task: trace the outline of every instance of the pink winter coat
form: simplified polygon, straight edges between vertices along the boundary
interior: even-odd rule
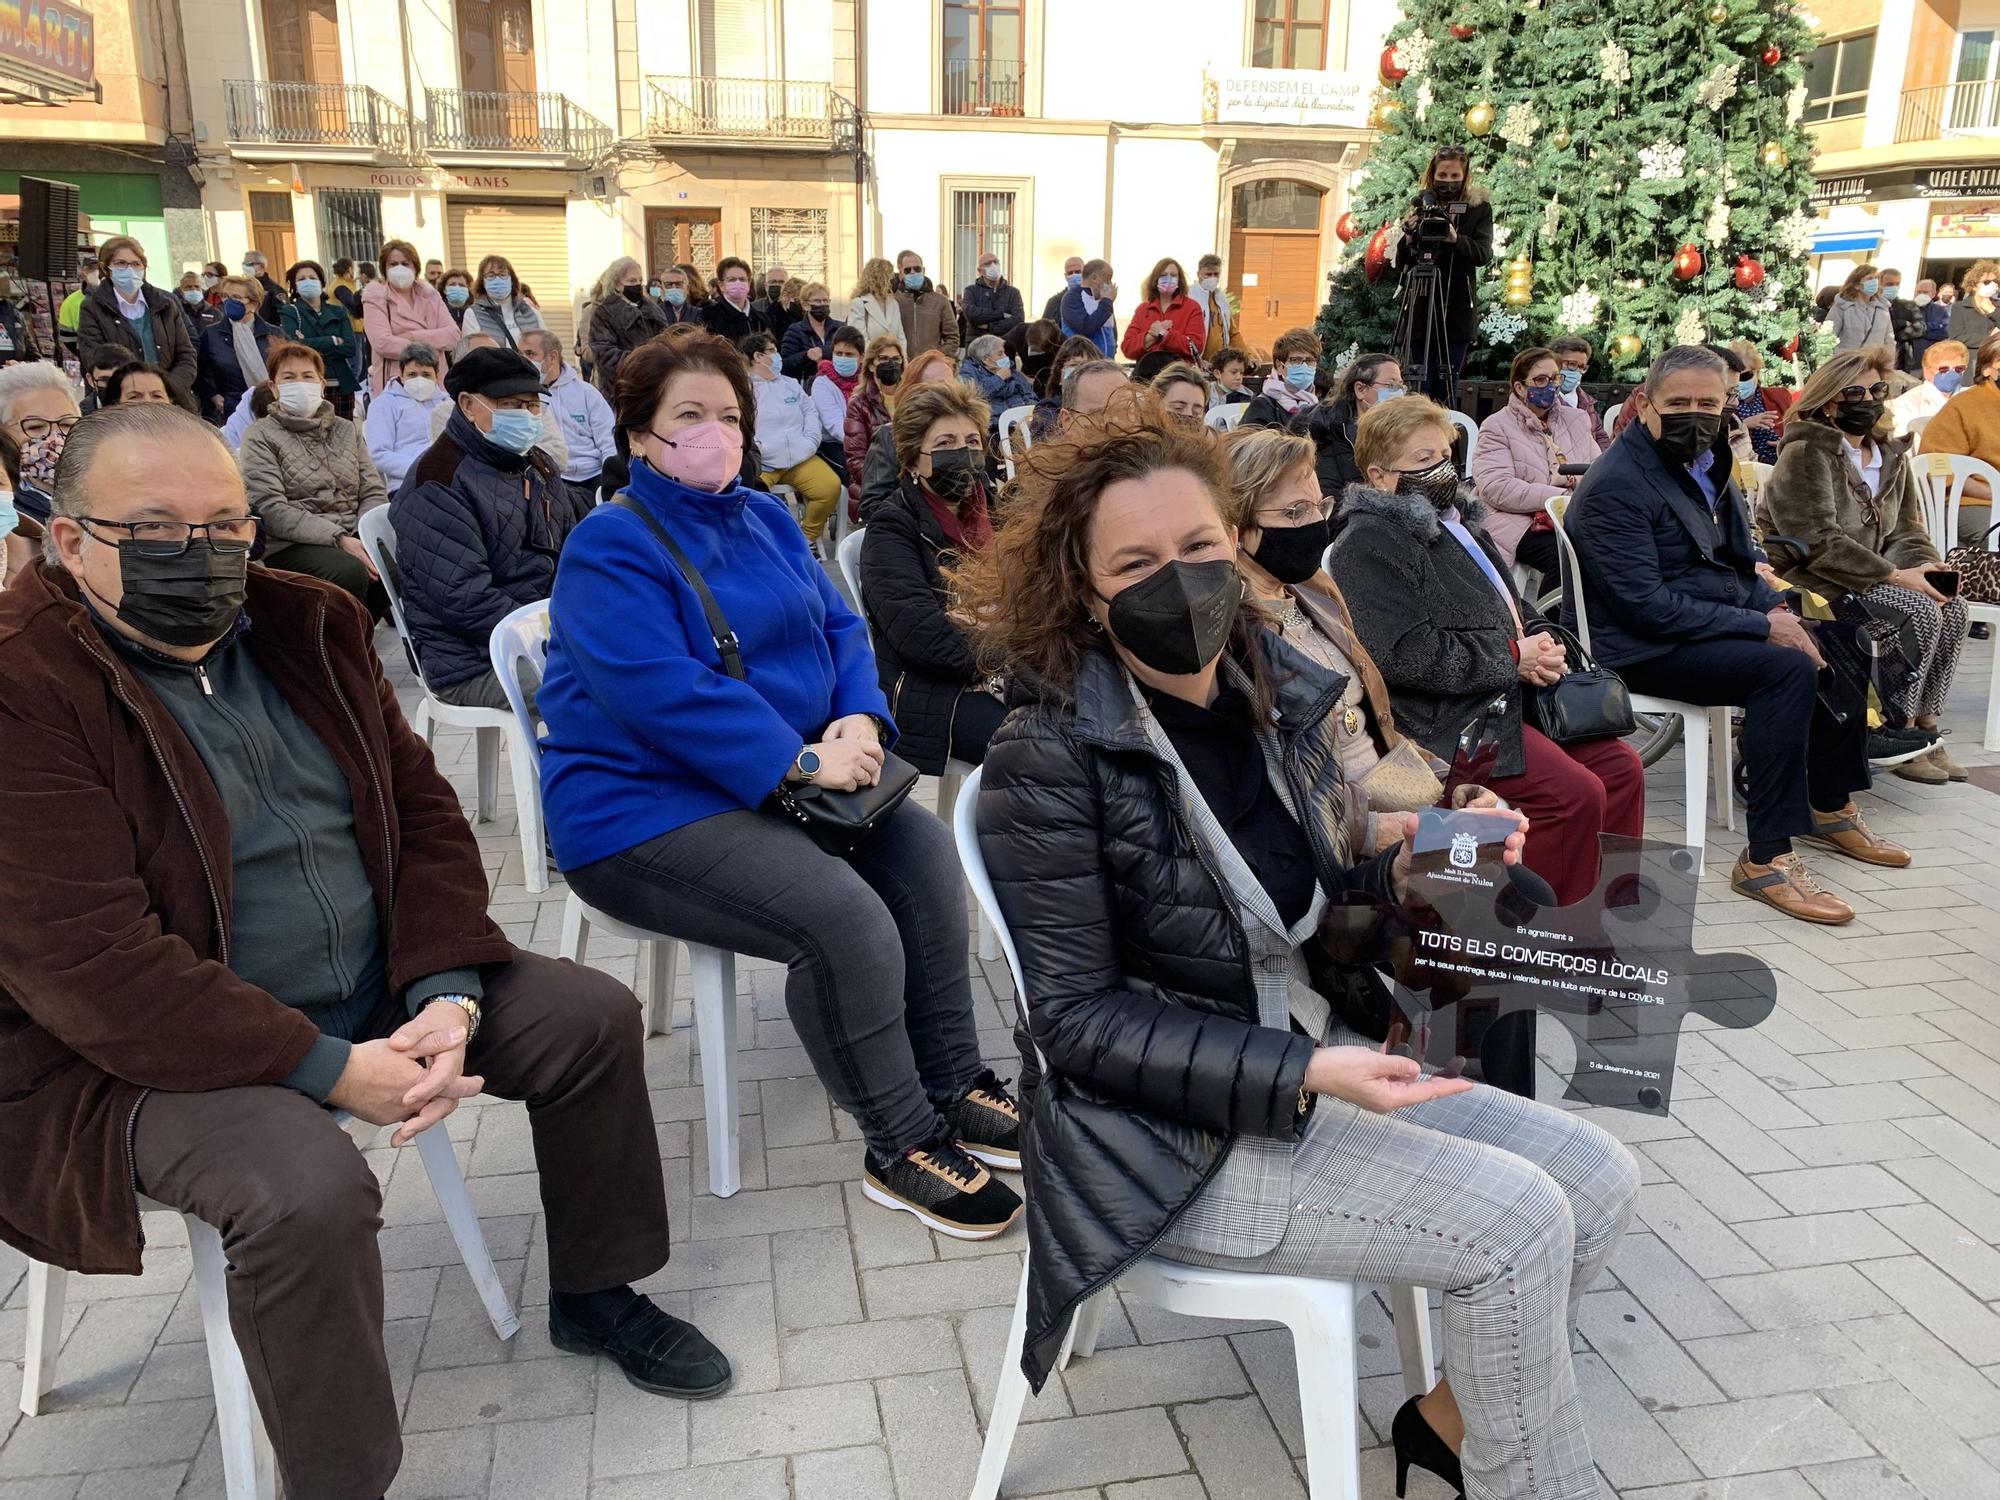
[[[1522,397],[1516,396],[1481,424],[1469,475],[1480,500],[1488,507],[1487,533],[1510,566],[1520,540],[1549,497],[1569,494],[1575,481],[1556,476],[1557,464],[1594,462],[1599,452],[1588,414],[1558,402],[1547,426]]]
[[[439,354],[441,378],[452,351],[462,335],[438,291],[420,278],[408,291],[398,291],[383,280],[374,281],[362,292],[363,320],[371,351],[371,394],[379,395],[388,379],[395,377],[404,346],[411,341],[428,344]]]

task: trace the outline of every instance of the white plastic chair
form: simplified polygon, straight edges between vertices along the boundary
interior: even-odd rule
[[[192,1214],[183,1214],[211,1371],[227,1500],[277,1500],[275,1456],[255,1403],[242,1356],[229,1321],[226,1279],[227,1261],[219,1229]],[[415,1144],[466,1267],[499,1338],[510,1339],[521,1326],[495,1269],[447,1132],[441,1123],[418,1136]],[[42,1398],[55,1387],[56,1365],[62,1338],[68,1271],[31,1260],[27,1277],[26,1333],[20,1410],[29,1418],[39,1414]],[[338,1111],[335,1120],[359,1145],[373,1138],[378,1128]],[[172,1211],[142,1194],[138,1200],[140,1211]]]
[[[1127,1297],[1188,1317],[1282,1322],[1292,1334],[1298,1374],[1311,1500],[1356,1500],[1360,1497],[1354,1311],[1358,1290],[1354,1283],[1321,1278],[1292,1277],[1189,1266],[1148,1255],[1126,1270],[1117,1283]],[[1029,1388],[1020,1363],[1026,1337],[1027,1255],[1000,1377],[971,1500],[995,1500]],[[1025,995],[1017,952],[998,905],[977,838],[977,798],[981,773],[976,770],[966,779],[952,825],[964,874],[1006,957],[1018,998]],[[1427,1299],[1420,1288],[1393,1287],[1390,1296],[1407,1393],[1414,1396],[1430,1390],[1434,1362]],[[1094,1354],[1108,1287],[1077,1310],[1057,1367]]]
[[[1967,481],[1976,477],[1986,482],[1992,495],[2000,498],[2000,469],[1979,459],[1961,455],[1931,454],[1915,456],[1911,461],[1921,465],[1920,494],[1927,529],[1941,558],[1957,545],[1959,514]],[[1984,747],[1988,750],[2000,750],[2000,641],[1996,641],[1989,681]],[[2000,627],[2000,605],[1967,601],[1970,620]],[[1986,540],[1989,551],[2000,550],[1999,540],[1989,532]]]
[[[1469,479],[1473,457],[1479,438],[1479,429],[1473,419],[1464,413],[1452,409],[1446,411],[1454,426],[1465,435],[1465,464],[1463,472]]]
[[[1617,419],[1625,402],[1621,401],[1612,403],[1601,411],[1601,420],[1604,431],[1608,435],[1613,434]]]
[[[424,696],[411,719],[413,729],[429,744],[439,724],[474,729],[476,736],[477,771],[475,819],[480,822],[492,821],[496,802],[499,752],[502,741],[507,741],[517,808],[524,806],[529,790],[536,785],[538,757],[533,752],[533,740],[521,741],[516,716],[508,710],[454,705],[442,702],[429,690],[405,616],[395,562],[396,539],[390,517],[390,506],[382,505],[361,515],[358,533],[389,598],[393,623]],[[525,818],[520,826],[526,887],[532,893],[548,889],[545,849],[538,832],[531,843]]]
[[[710,1191],[716,1197],[733,1196],[740,1188],[740,1126],[738,1108],[735,953],[713,946],[687,941],[692,971],[693,1015],[700,1051],[709,1161]],[[637,943],[643,962],[647,1036],[669,1032],[680,940],[628,924],[593,908],[572,889],[566,898],[558,956],[585,964],[592,931]],[[543,601],[514,610],[494,628],[491,648],[494,664],[523,733],[535,747],[537,773],[530,778],[533,819],[539,837],[543,824],[538,767],[539,743],[521,684],[539,684],[544,673],[551,625],[549,603]]]
[[[1211,431],[1225,434],[1236,430],[1248,409],[1248,402],[1230,402],[1211,408],[1204,417],[1204,424]]]
[[[1712,750],[1714,790],[1726,829],[1735,829],[1731,725],[1731,707],[1707,707],[1634,692],[1629,694],[1634,712],[1676,715],[1683,724],[1685,821],[1684,844],[1697,853],[1697,870],[1705,848],[1708,785]],[[1567,505],[1563,497],[1551,497],[1543,507],[1554,523],[1566,601],[1574,602],[1578,640],[1588,652],[1591,646],[1580,561],[1562,522]]]
[[[1029,404],[1009,408],[1003,411],[997,419],[997,438],[999,446],[999,457],[1009,481],[1016,473],[1014,436],[1018,432],[1020,448],[1024,450],[1032,446],[1033,441],[1030,423],[1036,409],[1035,405]]]

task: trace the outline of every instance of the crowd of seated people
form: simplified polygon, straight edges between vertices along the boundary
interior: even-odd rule
[[[61,1150],[3,1198],[0,1237],[62,1266],[137,1271],[136,1190],[221,1225],[252,1386],[290,1493],[381,1496],[402,1460],[380,1313],[379,1184],[325,1107],[416,1137],[478,1091],[526,1099],[540,1167],[554,1345],[609,1357],[643,1391],[699,1399],[729,1386],[728,1353],[636,1290],[669,1250],[636,1000],[613,979],[517,951],[487,915],[488,875],[450,787],[403,719],[370,645],[394,585],[425,690],[443,704],[505,710],[491,637],[523,605],[549,610],[540,777],[551,858],[577,896],[622,924],[783,964],[785,1011],[817,1078],[856,1127],[851,1168],[860,1200],[964,1241],[1029,1231],[1027,1372],[1045,1381],[1076,1305],[1147,1248],[1201,1265],[1435,1286],[1447,1296],[1445,1380],[1395,1414],[1397,1457],[1508,1500],[1595,1484],[1569,1365],[1576,1308],[1624,1234],[1639,1185],[1634,1158],[1595,1124],[1536,1103],[1533,1011],[1487,1029],[1463,1078],[1389,1049],[1384,974],[1319,936],[1330,907],[1403,900],[1419,816],[1434,807],[1486,817],[1525,889],[1577,904],[1599,885],[1601,840],[1645,833],[1646,773],[1630,740],[1545,734],[1537,700],[1576,669],[1577,598],[1588,606],[1592,655],[1636,692],[1740,713],[1749,831],[1728,878],[1736,893],[1811,923],[1853,919],[1793,843],[1892,871],[1912,863],[1858,802],[1878,764],[1933,787],[1968,778],[1940,723],[1968,629],[1920,504],[1924,453],[2000,458],[1999,340],[1928,343],[1922,385],[1892,403],[1893,347],[1844,348],[1793,392],[1754,345],[1663,349],[1607,433],[1580,336],[1522,350],[1465,466],[1459,429],[1386,352],[1355,351],[1338,373],[1312,328],[1247,350],[1213,259],[1160,259],[1121,325],[1111,265],[1083,258],[1037,320],[990,251],[960,297],[930,281],[914,251],[867,265],[841,320],[825,285],[725,257],[710,291],[693,267],[607,266],[571,356],[503,254],[424,279],[415,247],[392,240],[359,291],[301,260],[279,282],[219,272],[163,340],[136,247],[120,247],[109,302],[125,333],[89,353],[90,414],[54,365],[0,369],[7,553],[0,663],[36,688],[0,726],[15,777],[0,882],[22,920],[0,934],[0,1030],[29,1050],[33,1081],[0,1109],[0,1162]],[[838,849],[810,836],[799,803],[980,765],[979,840],[1027,987],[1018,1091],[981,1057],[964,892],[949,830],[915,797]],[[863,529],[853,599],[813,548],[843,503]],[[386,504],[395,573],[379,577],[359,521]],[[1383,1241],[1352,1218],[1392,1222],[1422,1206],[1434,1234]],[[1546,615],[1515,583],[1516,563],[1565,587]],[[1968,488],[1959,538],[1984,539],[1992,497]],[[999,417],[1034,409],[1002,464]],[[111,1000],[142,988],[157,998],[140,1023]],[[1580,564],[1562,576],[1549,500]],[[1773,465],[1749,501],[1738,473],[1747,461]]]

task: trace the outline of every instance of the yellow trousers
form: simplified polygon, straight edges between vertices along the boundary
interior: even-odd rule
[[[817,541],[845,492],[838,475],[823,459],[815,455],[787,469],[762,472],[761,478],[767,486],[787,485],[795,490],[803,503],[802,530],[809,541]]]

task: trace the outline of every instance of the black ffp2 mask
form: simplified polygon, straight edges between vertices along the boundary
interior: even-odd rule
[[[178,557],[144,554],[133,541],[118,543],[122,595],[115,612],[118,619],[142,636],[170,647],[195,647],[209,644],[227,634],[242,610],[246,599],[248,550],[223,551],[204,540],[191,542]]]
[[[1257,547],[1249,554],[1255,562],[1280,583],[1291,585],[1302,583],[1320,571],[1325,550],[1331,541],[1332,525],[1330,518],[1323,517],[1299,526],[1281,528],[1263,527]]]
[[[976,451],[968,449],[939,450],[930,455],[931,471],[928,480],[931,490],[941,499],[957,503],[970,494],[978,475]]]
[[[1661,430],[1654,443],[1662,458],[1671,463],[1683,467],[1689,465],[1702,453],[1712,448],[1722,431],[1722,414],[1690,411],[1660,413]]]
[[[1109,600],[1108,625],[1113,638],[1144,665],[1167,676],[1194,675],[1214,661],[1225,645],[1242,598],[1243,583],[1233,561],[1194,563],[1173,560]]]
[[[1860,436],[1869,433],[1879,424],[1886,405],[1881,401],[1867,399],[1861,401],[1840,403],[1835,406],[1832,413],[1833,425],[1842,432],[1851,436]]]

